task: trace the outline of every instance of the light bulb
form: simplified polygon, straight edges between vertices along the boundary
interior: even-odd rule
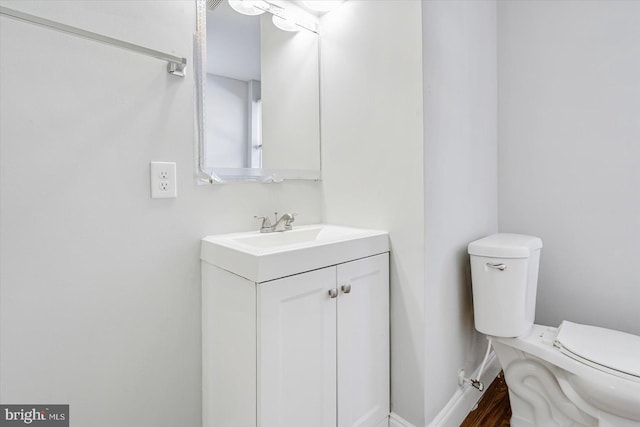
[[[265,3],[261,0],[228,0],[229,5],[236,11],[242,14],[251,16],[260,15],[266,11],[255,6],[259,5],[265,8]]]
[[[300,30],[300,28],[293,19],[284,18],[274,15],[273,14],[272,21],[276,27],[284,31],[292,32],[296,32]]]

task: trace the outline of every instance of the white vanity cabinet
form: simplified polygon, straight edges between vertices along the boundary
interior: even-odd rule
[[[353,260],[258,283],[232,273],[203,260],[202,266],[203,282],[203,427],[379,427],[388,425],[389,405],[389,274],[388,251]]]
[[[389,415],[389,345],[388,300],[388,255],[384,254],[268,282],[258,285],[258,373],[259,377],[258,408],[262,427],[306,426],[311,427],[335,427],[337,418],[339,427],[365,426],[376,427]]]

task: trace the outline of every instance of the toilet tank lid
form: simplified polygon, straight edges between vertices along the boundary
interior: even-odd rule
[[[497,233],[472,242],[468,246],[468,253],[472,255],[501,258],[528,258],[534,250],[538,250],[542,248],[542,242],[540,238],[532,236],[518,234],[504,233]]]
[[[593,364],[619,372],[640,378],[640,336],[609,329],[563,321],[556,337],[556,345],[567,355],[588,364]]]

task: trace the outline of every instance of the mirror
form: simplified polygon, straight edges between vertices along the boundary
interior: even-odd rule
[[[287,179],[305,179],[318,180],[320,175],[319,37],[316,31],[316,17],[292,1],[198,0],[198,48],[196,53],[197,119],[199,142],[198,158],[199,174],[211,183],[243,180],[277,182]]]

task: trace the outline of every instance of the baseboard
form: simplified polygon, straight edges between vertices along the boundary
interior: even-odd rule
[[[390,414],[389,422],[389,426],[392,427],[415,427],[415,426],[394,413]]]
[[[484,393],[477,390],[467,383],[461,388],[457,390],[449,401],[433,420],[428,425],[428,427],[454,427],[460,425],[478,402]],[[497,376],[501,369],[495,353],[491,353],[484,372],[480,380],[485,386],[485,391]],[[405,427],[405,424],[397,424],[398,427]],[[472,376],[474,379],[477,374],[477,369]],[[395,426],[392,422],[390,425]]]

